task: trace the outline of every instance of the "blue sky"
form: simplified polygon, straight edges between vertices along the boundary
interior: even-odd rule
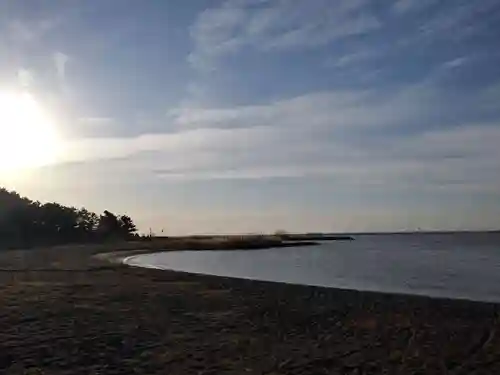
[[[500,223],[500,3],[495,0],[380,0],[290,0],[166,1],[112,0],[102,1],[64,0],[18,1],[0,0],[0,87],[28,91],[54,119],[66,150],[52,164],[15,174],[0,173],[0,184],[36,199],[56,201],[99,211],[106,209],[129,213],[142,228],[174,234],[218,232],[267,232],[277,230],[373,231],[422,229],[497,229]]]

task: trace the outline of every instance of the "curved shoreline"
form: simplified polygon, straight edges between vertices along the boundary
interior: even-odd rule
[[[209,374],[238,374],[244,369],[246,374],[253,374],[392,373],[398,374],[415,373],[435,374],[450,373],[500,373],[500,326],[496,304],[304,286],[122,266],[107,260],[117,259],[125,253],[94,257],[98,250],[81,247],[70,252],[51,249],[39,252],[17,251],[0,253],[0,285],[1,308],[0,323],[5,329],[0,332],[0,371],[15,375],[38,370],[48,373],[71,374],[105,373],[170,374],[202,373]]]
[[[419,297],[433,299],[465,301],[475,303],[479,303],[500,304],[499,300],[491,298],[489,299],[471,296],[459,295],[454,295],[443,293],[439,293],[432,290],[411,290],[404,288],[395,288],[391,290],[379,288],[359,288],[348,286],[343,286],[324,284],[316,284],[304,282],[263,278],[247,276],[240,276],[232,274],[203,272],[204,271],[194,271],[165,266],[157,266],[151,263],[134,263],[133,258],[157,253],[159,252],[140,252],[140,253],[117,258],[115,261],[126,266],[157,270],[186,274],[196,276],[201,276],[216,277],[239,280],[249,280],[258,282],[281,283],[291,285],[324,288],[336,290],[352,291],[363,293],[371,293],[393,295],[397,295],[405,297]],[[163,253],[168,253],[173,251],[166,251]],[[184,252],[190,250],[181,250]]]

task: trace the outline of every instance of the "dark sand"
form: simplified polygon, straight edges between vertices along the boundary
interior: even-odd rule
[[[90,250],[83,247],[62,251],[0,252],[0,374],[500,374],[500,337],[497,305],[350,291],[213,277],[127,267],[92,259]]]

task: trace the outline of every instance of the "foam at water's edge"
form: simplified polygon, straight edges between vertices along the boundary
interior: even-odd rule
[[[124,258],[121,259],[120,262],[129,266],[135,267],[139,267],[152,269],[165,270],[169,270],[165,268],[160,266],[156,266],[151,264],[138,262],[134,263],[132,259],[140,257],[146,254],[142,254],[140,255],[136,255],[128,256]]]

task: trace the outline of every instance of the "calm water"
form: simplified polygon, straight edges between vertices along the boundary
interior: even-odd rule
[[[161,253],[131,257],[126,262],[132,265],[262,280],[363,290],[394,292],[500,302],[500,234],[484,233],[471,234],[359,235],[354,242],[326,242],[318,246],[249,251],[218,251],[196,252],[192,251]]]

